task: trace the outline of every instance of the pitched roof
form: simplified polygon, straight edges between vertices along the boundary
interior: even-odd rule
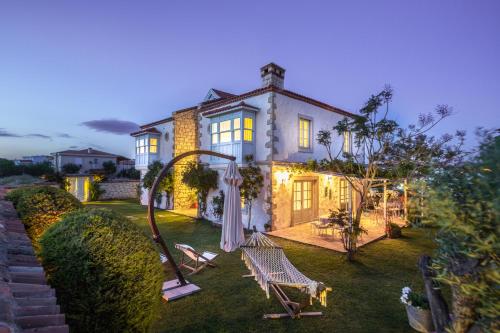
[[[299,94],[288,90],[283,89],[273,86],[270,86],[262,88],[256,89],[246,93],[222,100],[216,101],[208,105],[204,105],[201,109],[202,112],[210,110],[214,108],[228,104],[251,97],[260,95],[269,92],[275,92],[294,99],[298,100],[317,106],[326,110],[344,115],[350,117],[354,117],[358,116],[354,114],[333,106]]]
[[[155,127],[151,127],[149,128],[141,129],[141,130],[131,133],[130,135],[134,137],[135,136],[141,135],[144,134],[161,134],[161,132]]]
[[[76,150],[68,150],[57,152],[52,154],[67,155],[80,156],[82,155],[95,156],[118,157],[116,155],[91,148],[86,148],[88,149]]]
[[[222,113],[222,112],[238,108],[244,108],[253,110],[257,111],[260,109],[256,107],[246,103],[242,101],[242,102],[239,103],[235,105],[231,105],[219,108],[213,109],[209,111],[202,113],[203,116],[210,116],[210,115]]]
[[[212,88],[213,91],[222,99],[230,98],[236,96],[236,95],[226,92],[216,89]]]
[[[276,87],[271,85],[263,88],[259,88],[239,95],[235,95],[215,89],[211,89],[218,94],[222,98],[203,102],[198,106],[194,106],[174,111],[173,114],[191,110],[199,108],[199,111],[204,113],[219,107],[239,101],[243,100],[247,98],[264,94],[270,92],[274,92],[321,108],[333,112],[349,117],[357,117],[358,115],[341,109],[328,104],[300,94],[287,90]],[[140,126],[141,129],[145,129],[162,123],[168,122],[174,119],[170,117],[161,120]]]

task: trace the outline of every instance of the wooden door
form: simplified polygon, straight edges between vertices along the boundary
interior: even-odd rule
[[[315,208],[317,199],[315,194],[316,182],[313,180],[295,180],[293,184],[293,194],[292,198],[293,202],[293,225],[297,224],[311,221],[315,219],[317,214]]]

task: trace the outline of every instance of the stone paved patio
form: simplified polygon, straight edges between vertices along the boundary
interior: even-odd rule
[[[291,227],[266,233],[272,236],[278,237],[298,242],[341,252],[346,252],[343,247],[340,236],[337,231],[332,235],[331,229],[325,234],[319,235],[315,233],[311,224],[313,222],[308,222]],[[385,237],[385,228],[383,219],[379,218],[378,219],[372,214],[366,214],[362,217],[361,224],[367,230],[367,234],[362,234],[358,241],[358,247],[362,246],[382,238]],[[404,223],[402,218],[397,217],[393,218],[393,222],[403,227]]]

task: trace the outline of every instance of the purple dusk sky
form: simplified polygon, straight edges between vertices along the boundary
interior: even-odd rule
[[[442,132],[466,129],[470,135],[476,126],[500,127],[500,1],[471,1],[302,1],[111,1],[6,1],[0,2],[0,157],[10,158],[34,154],[44,154],[73,147],[92,147],[132,157],[133,141],[127,134],[141,124],[169,116],[172,111],[197,104],[212,87],[234,93],[242,93],[260,86],[259,67],[272,61],[286,68],[285,88],[354,112],[358,110],[369,95],[389,84],[396,90],[392,110],[395,118],[403,124],[414,121],[419,113],[432,111],[437,104],[449,104],[457,113],[435,131]]]

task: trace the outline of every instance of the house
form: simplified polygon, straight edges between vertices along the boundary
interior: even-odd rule
[[[332,128],[339,120],[355,115],[341,109],[285,89],[285,69],[271,62],[260,69],[262,87],[240,94],[233,94],[211,88],[203,100],[190,107],[172,112],[172,116],[141,126],[140,130],[131,134],[135,139],[135,168],[141,171],[141,177],[146,173],[148,164],[158,160],[164,163],[181,153],[197,149],[210,150],[234,156],[240,166],[245,167],[245,156],[252,155],[256,165],[261,168],[264,178],[264,185],[259,196],[253,204],[251,225],[262,231],[267,223],[274,231],[314,220],[328,213],[330,209],[347,205],[348,195],[348,184],[342,176],[333,174],[293,171],[293,166],[314,159],[320,160],[327,157],[327,151],[315,141],[319,130]],[[185,209],[194,205],[194,194],[180,181],[185,163],[174,166],[174,191],[171,203],[174,209]],[[198,160],[219,172],[219,188],[224,188],[221,178],[227,164],[226,160],[204,155]],[[348,132],[333,138],[333,144],[336,149],[351,149],[351,138]],[[211,210],[211,198],[219,193],[216,189],[208,198],[207,218],[214,220]],[[147,205],[147,191],[143,191],[141,202]],[[247,209],[243,206],[243,222],[247,224]],[[167,207],[164,200],[160,207]]]
[[[79,150],[68,150],[52,153],[51,154],[54,158],[54,167],[56,171],[61,172],[64,165],[70,163],[75,164],[81,167],[79,171],[80,174],[87,173],[91,173],[92,171],[99,170],[103,169],[103,163],[108,161],[112,161],[113,163],[117,164],[118,155],[116,155],[91,148]]]

